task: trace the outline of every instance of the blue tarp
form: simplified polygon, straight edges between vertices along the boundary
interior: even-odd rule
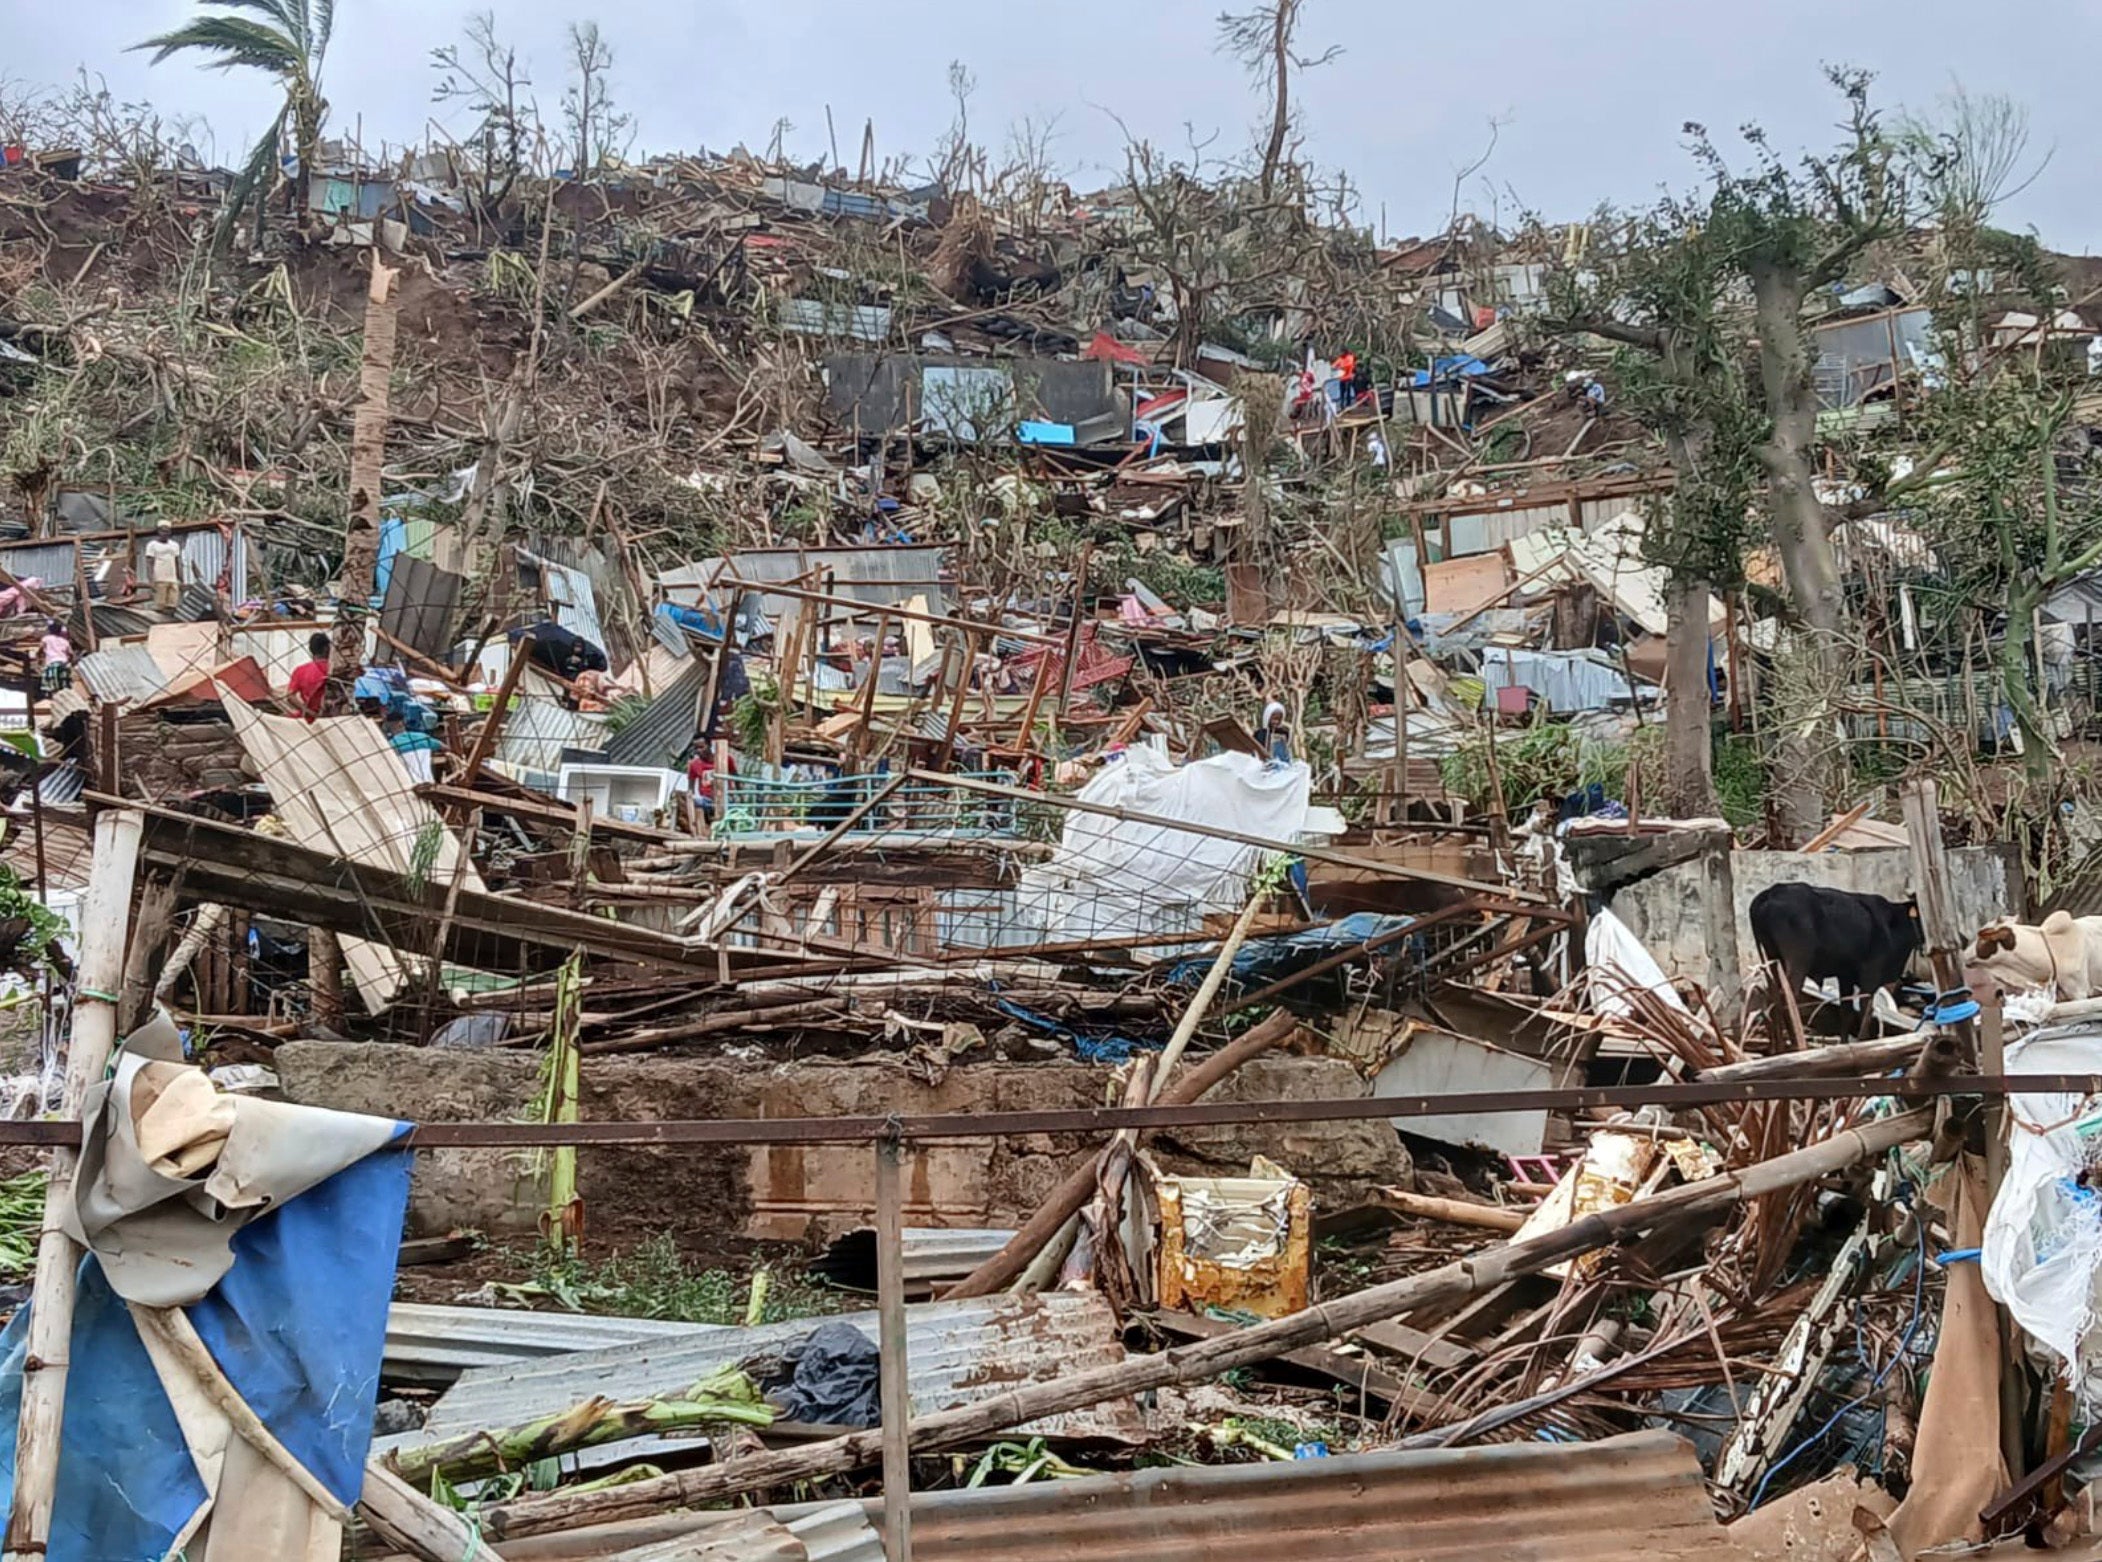
[[[1094,1036],[1084,1035],[1058,1021],[1003,998],[995,997],[995,1006],[1009,1017],[1073,1046],[1079,1061],[1118,1064],[1128,1061],[1135,1052],[1161,1050],[1165,1043],[1156,1039],[1136,1039],[1113,1033]]]
[[[1279,937],[1251,939],[1234,955],[1231,978],[1237,985],[1253,980],[1271,981],[1381,935],[1414,924],[1414,917],[1360,912],[1322,926]],[[1216,959],[1215,952],[1182,959],[1170,968],[1168,980],[1182,986],[1199,983]]]
[[[362,1486],[409,1180],[410,1151],[396,1147],[368,1157],[243,1228],[233,1239],[234,1265],[216,1288],[186,1313],[232,1384],[278,1439],[346,1506],[354,1504]],[[91,1255],[82,1264],[67,1385],[59,1481],[48,1562],[160,1562],[207,1497],[176,1418],[127,1311]],[[0,1337],[0,1479],[9,1495],[0,1499],[0,1522],[9,1512],[29,1309],[25,1305]]]

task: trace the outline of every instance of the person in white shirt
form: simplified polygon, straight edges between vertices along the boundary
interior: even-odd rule
[[[155,607],[164,611],[175,611],[180,600],[182,547],[173,537],[170,525],[164,521],[157,528],[156,536],[143,550]]]

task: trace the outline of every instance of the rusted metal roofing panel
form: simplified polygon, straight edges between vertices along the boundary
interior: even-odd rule
[[[1712,1515],[1693,1448],[1668,1432],[1645,1432],[1589,1444],[1528,1444],[1436,1451],[1397,1451],[1279,1463],[1147,1470],[1133,1474],[913,1494],[913,1554],[925,1562],[1413,1562],[1752,1562]],[[672,1514],[506,1544],[505,1553],[521,1562],[571,1562],[643,1546],[732,1534],[727,1513]],[[803,1540],[814,1562],[881,1562],[880,1500],[846,1504],[779,1506],[767,1510]]]
[[[1059,1562],[1145,1559],[1149,1562],[1279,1562],[1290,1557],[1342,1562],[1561,1562],[1731,1558],[1736,1553],[1712,1512],[1692,1446],[1668,1432],[1645,1432],[1591,1444],[1536,1444],[1389,1453],[1224,1467],[1157,1469],[1126,1475],[917,1495],[912,1503],[914,1554],[923,1562]]]
[[[114,645],[81,657],[74,665],[74,676],[99,703],[134,705],[150,699],[166,686],[169,679],[144,643]]]
[[[908,1353],[914,1409],[922,1414],[976,1401],[1013,1388],[1124,1360],[1113,1315],[1099,1295],[1059,1292],[1031,1298],[991,1298],[918,1305],[908,1308]],[[780,1350],[828,1320],[807,1320],[581,1351],[508,1367],[471,1370],[433,1405],[424,1433],[432,1438],[522,1422],[568,1408],[600,1393],[619,1401],[669,1395],[751,1355]],[[1125,1401],[1034,1423],[1031,1430],[1131,1441],[1143,1440],[1147,1430],[1135,1404]],[[875,1339],[876,1315],[868,1311],[842,1319]]]

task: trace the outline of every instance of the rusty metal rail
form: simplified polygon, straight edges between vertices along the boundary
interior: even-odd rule
[[[2102,1074],[1945,1075],[1937,1078],[1768,1079],[1421,1095],[968,1114],[905,1114],[799,1118],[582,1122],[565,1124],[498,1122],[425,1124],[412,1128],[405,1141],[413,1149],[466,1148],[853,1144],[895,1139],[921,1141],[1040,1134],[1105,1134],[1119,1130],[1326,1122],[1541,1110],[1623,1109],[1651,1105],[1685,1108],[1742,1102],[1892,1098],[1915,1102],[1945,1097],[2001,1098],[2025,1094],[2102,1094]],[[0,1145],[67,1146],[79,1143],[78,1123],[0,1122]]]

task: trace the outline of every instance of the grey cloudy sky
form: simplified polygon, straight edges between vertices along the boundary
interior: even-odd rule
[[[1877,70],[1881,101],[1925,108],[1958,77],[1972,93],[2004,92],[2029,105],[2036,149],[2056,148],[2047,169],[2002,215],[2060,250],[2102,251],[2102,163],[2092,153],[2093,62],[2102,56],[2102,6],[2091,0],[1916,1],[1870,5],[1838,0],[1504,0],[1478,7],[1419,7],[1386,0],[1308,0],[1303,38],[1310,51],[1341,43],[1345,54],[1304,82],[1307,147],[1324,166],[1342,166],[1365,193],[1363,217],[1397,235],[1436,229],[1450,204],[1455,171],[1481,153],[1492,118],[1502,123],[1493,161],[1465,192],[1466,205],[1489,211],[1491,180],[1507,216],[1514,200],[1553,217],[1584,215],[1602,199],[1630,202],[1692,177],[1679,129],[1691,117],[1722,133],[1757,118],[1784,149],[1829,143],[1836,111],[1819,66],[1834,60]],[[925,157],[950,120],[947,62],[960,58],[976,76],[972,130],[995,143],[1023,116],[1056,123],[1055,155],[1082,187],[1107,180],[1123,140],[1112,110],[1138,134],[1181,146],[1187,123],[1225,148],[1243,142],[1258,106],[1237,66],[1211,52],[1218,0],[1068,0],[1054,7],[974,0],[504,0],[500,27],[531,61],[541,108],[552,117],[561,92],[564,23],[594,17],[616,50],[615,95],[639,122],[638,150],[765,144],[777,119],[791,121],[790,150],[823,156],[829,105],[844,161],[854,162],[864,118],[874,118],[879,153]],[[220,159],[234,160],[275,108],[266,86],[176,61],[154,68],[124,46],[192,14],[185,0],[0,0],[0,78],[10,89],[65,80],[85,64],[122,96],[209,120]],[[431,104],[427,50],[454,37],[474,4],[447,0],[342,0],[324,84],[341,130],[361,122],[366,143],[418,139],[434,114],[457,132],[467,116]]]

